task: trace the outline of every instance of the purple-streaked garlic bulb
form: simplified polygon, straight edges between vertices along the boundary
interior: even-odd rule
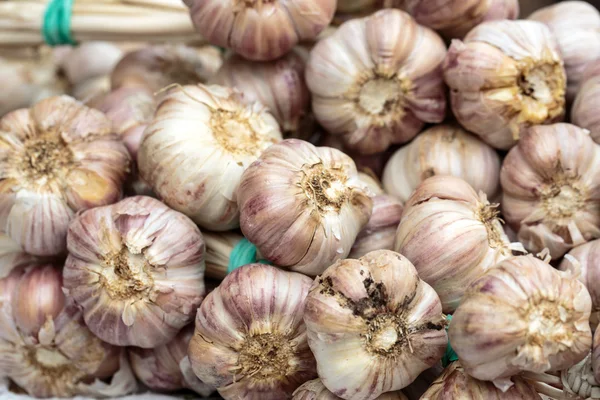
[[[315,117],[326,130],[333,134],[342,135],[347,147],[364,154],[371,154],[384,151],[391,145],[408,142],[421,130],[425,123],[438,123],[444,119],[446,112],[446,90],[443,84],[441,66],[446,54],[446,48],[441,38],[432,30],[419,25],[407,14],[399,10],[380,10],[369,17],[347,21],[330,36],[318,42],[311,52],[306,75],[308,87],[312,94],[312,104]]]
[[[600,143],[600,114],[597,107],[600,101],[600,60],[596,60],[588,64],[583,75],[582,80],[571,111],[571,119],[572,123],[582,128],[590,131],[590,135],[596,143]]]
[[[220,395],[227,400],[270,400],[289,399],[296,388],[305,382],[317,377],[315,360],[308,346],[303,314],[308,291],[312,282],[310,278],[296,273],[283,271],[271,266],[260,264],[250,264],[233,270],[213,292],[209,293],[199,309],[196,318],[196,329],[190,343],[189,356],[194,371],[201,381],[217,388]]]
[[[296,390],[293,395],[292,400],[341,400],[341,398],[333,394],[325,387],[320,379],[314,379],[316,380],[309,381],[305,383]],[[377,397],[375,400],[409,400],[400,390],[395,392],[391,392],[385,393]]]
[[[68,293],[83,310],[85,322],[92,332],[103,340],[114,345],[153,348],[172,340],[181,329],[191,321],[204,295],[204,242],[199,230],[188,217],[169,208],[159,201],[149,197],[138,196],[127,198],[114,205],[92,209],[78,215],[70,226],[67,240],[69,253],[64,270],[64,286]]]

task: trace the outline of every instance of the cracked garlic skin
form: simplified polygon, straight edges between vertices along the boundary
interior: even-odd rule
[[[437,31],[443,36],[448,39],[456,38],[461,39],[474,27],[485,21],[509,19],[514,20],[519,16],[519,0],[462,0],[458,1],[438,0],[392,0],[394,5],[406,11],[414,17],[417,22]]]
[[[153,120],[145,131],[138,154],[138,166],[141,176],[167,205],[187,215],[203,228],[215,231],[225,231],[239,227],[238,188],[243,173],[268,147],[282,139],[278,124],[266,107],[257,102],[249,101],[237,90],[215,85],[198,85],[177,88],[160,103]]]
[[[600,59],[589,63],[584,73],[581,84],[571,111],[571,120],[573,124],[590,131],[590,135],[596,143],[600,143],[600,114],[597,107],[600,101]]]
[[[559,122],[564,118],[565,108],[566,76],[559,50],[549,29],[543,23],[522,20],[514,21],[505,20],[485,22],[472,29],[463,41],[453,40],[443,65],[445,81],[450,88],[452,109],[459,123],[468,130],[478,135],[486,142],[496,148],[506,150],[514,146],[529,126]]]
[[[474,399],[489,400],[540,400],[542,399],[533,386],[525,380],[517,376],[512,378],[513,385],[505,392],[499,389],[491,382],[481,381],[471,377],[466,374],[459,361],[455,361],[445,368],[442,374],[423,395],[419,400],[470,400]]]
[[[101,112],[87,107],[67,96],[49,98],[34,105],[29,109],[20,109],[5,115],[0,121],[0,230],[7,234],[27,253],[40,256],[60,255],[66,251],[66,238],[68,225],[75,213],[90,208],[114,203],[120,198],[130,159],[127,150],[118,137],[113,133],[110,120]]]
[[[192,21],[197,31],[213,45],[231,49],[245,58],[254,61],[267,61],[274,60],[286,54],[297,44],[302,41],[310,41],[316,39],[319,33],[325,29],[333,19],[337,0],[184,0],[190,11]]]
[[[371,217],[373,203],[365,184],[359,179],[354,162],[344,153],[328,147],[316,147],[309,143],[295,139],[288,139],[267,149],[256,162],[247,169],[242,178],[237,195],[241,214],[240,219],[242,232],[247,239],[255,245],[264,257],[280,267],[313,276],[320,274],[334,262],[347,256],[358,234]]]
[[[572,102],[580,86],[586,65],[600,57],[600,14],[596,7],[584,1],[563,1],[543,8],[530,15],[527,19],[545,23],[554,35],[564,62],[567,78],[567,101]]]
[[[477,194],[469,184],[460,178],[440,175],[426,179],[416,190],[405,205],[401,221],[396,234],[394,250],[404,255],[413,263],[421,278],[435,289],[442,301],[444,312],[449,313],[455,310],[469,285],[497,263],[513,255],[511,250],[518,250],[522,247],[511,243],[504,231],[498,216],[497,204],[490,204],[483,193]]]
[[[196,318],[196,329],[189,348],[189,357],[194,371],[200,380],[217,388],[220,395],[227,400],[270,400],[289,399],[296,388],[305,382],[317,377],[315,361],[307,343],[306,328],[302,318],[307,294],[312,283],[311,279],[300,274],[284,271],[264,264],[248,264],[229,273],[218,288],[209,294],[198,310]]]
[[[341,398],[333,394],[325,387],[320,379],[314,379],[316,380],[309,381],[305,383],[296,390],[293,395],[292,400],[341,400]],[[383,393],[374,400],[409,400],[402,392],[398,391],[396,392]]]
[[[12,271],[9,276],[0,281],[0,376],[7,376],[30,395],[38,398],[57,397],[69,397],[80,395],[107,397],[120,396],[133,392],[136,388],[135,379],[124,357],[120,357],[121,349],[103,342],[91,333],[84,323],[80,310],[62,293],[61,271],[50,264],[37,267],[18,268]],[[97,380],[105,380],[113,376],[111,384]]]
[[[500,189],[499,175],[500,171],[500,159],[496,151],[477,137],[467,132],[456,124],[441,124],[433,127],[421,133],[409,144],[402,147],[394,153],[386,165],[382,179],[386,192],[396,197],[405,203],[421,182],[434,175],[451,175],[463,179],[472,186],[475,191],[483,191],[489,199],[493,199],[497,196]]]
[[[322,126],[332,134],[342,135],[347,147],[364,154],[371,154],[384,151],[391,145],[408,142],[421,130],[425,123],[439,123],[444,119],[446,112],[446,98],[441,69],[441,65],[446,54],[446,48],[442,40],[434,31],[419,25],[407,14],[399,10],[388,9],[379,11],[369,17],[347,21],[330,36],[318,42],[311,52],[306,74],[307,83],[312,95],[313,113]]]
[[[593,142],[587,131],[570,124],[560,124],[532,127],[515,148],[511,149],[504,161],[501,172],[501,183],[503,191],[502,209],[504,218],[517,234],[520,242],[532,253],[548,248],[553,259],[559,258],[573,247],[600,237],[600,145]]]
[[[584,285],[569,273],[558,271],[548,264],[532,255],[508,258],[489,270],[469,287],[465,296],[453,316],[449,329],[450,341],[466,372],[476,379],[498,381],[498,382],[524,371],[540,373],[565,369],[577,363],[587,355],[592,344],[592,336],[589,324],[591,305],[591,298]]]
[[[403,255],[387,250],[378,250],[370,253],[357,260],[347,259],[336,262],[314,281],[307,299],[304,318],[307,328],[309,345],[317,361],[317,369],[322,382],[333,394],[344,399],[374,400],[384,393],[402,389],[415,380],[420,373],[440,361],[448,343],[441,303],[433,288],[419,278],[414,267]]]
[[[182,214],[172,210],[159,201],[149,197],[137,196],[127,198],[113,205],[89,210],[79,215],[70,226],[67,240],[69,253],[64,270],[64,286],[67,292],[83,310],[85,321],[90,330],[101,339],[114,345],[152,348],[170,341],[191,320],[204,295],[204,253],[205,247],[201,233],[191,220]]]

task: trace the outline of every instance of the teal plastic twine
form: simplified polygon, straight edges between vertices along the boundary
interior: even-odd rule
[[[73,0],[50,0],[45,12],[42,29],[42,34],[47,44],[52,46],[63,45],[74,45],[76,43],[71,34],[71,20],[73,4]]]
[[[458,360],[458,356],[452,348],[450,342],[448,341],[447,347],[444,355],[442,359],[442,364],[445,369],[450,363],[451,363]],[[447,319],[449,322],[453,319],[451,315],[447,315]],[[448,326],[447,325],[446,330],[448,330]]]
[[[228,265],[227,274],[242,266],[253,263],[272,264],[267,260],[257,260],[257,247],[245,238],[240,240],[233,249],[230,257]]]

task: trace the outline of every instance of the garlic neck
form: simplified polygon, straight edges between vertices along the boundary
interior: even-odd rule
[[[305,195],[320,212],[338,212],[344,203],[349,197],[349,189],[346,184],[348,177],[339,169],[331,168],[327,168],[321,163],[303,168],[304,174],[300,185]]]
[[[64,142],[58,135],[48,133],[25,141],[22,152],[18,161],[19,169],[23,175],[23,179],[22,184],[33,187],[50,186],[57,181],[65,177],[74,162],[72,152]]]
[[[292,343],[283,335],[276,333],[266,333],[247,337],[239,353],[238,364],[237,368],[243,376],[251,377],[252,380],[259,381],[269,381],[275,379],[283,379],[287,376],[291,375],[295,372],[294,363],[295,352]]]
[[[148,271],[149,266],[143,255],[131,253],[125,246],[121,251],[105,258],[105,264],[108,268],[103,268],[100,274],[100,282],[105,288],[110,297],[117,300],[146,298],[154,286],[154,281],[151,275]]]

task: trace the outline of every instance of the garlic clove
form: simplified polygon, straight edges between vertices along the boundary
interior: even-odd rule
[[[440,360],[446,348],[447,340],[439,298],[430,286],[418,278],[416,270],[406,258],[389,250],[373,251],[358,260],[341,260],[334,264],[315,280],[308,297],[304,318],[307,326],[309,345],[317,361],[319,375],[326,387],[337,396],[346,399],[359,398],[369,400],[375,399],[383,393],[398,390],[410,384],[420,373]]]
[[[320,379],[314,379],[316,380],[309,381],[305,383],[296,390],[293,395],[292,400],[339,400],[340,398],[333,394],[325,387]],[[402,392],[399,391],[395,392],[384,393],[374,400],[409,400]]]
[[[297,387],[306,381],[316,377],[315,361],[306,342],[306,330],[302,318],[307,293],[311,284],[311,279],[302,275],[283,271],[263,264],[250,264],[235,270],[225,278],[219,287],[209,294],[199,309],[196,318],[196,330],[190,343],[189,356],[194,372],[205,383],[217,387],[220,395],[227,399],[274,399],[289,398]]]
[[[288,139],[267,149],[256,162],[249,167],[243,175],[237,195],[241,214],[241,229],[247,239],[255,245],[264,257],[280,267],[314,276],[320,273],[333,262],[348,255],[359,231],[367,223],[372,211],[372,202],[364,185],[358,177],[355,166],[350,158],[337,150],[325,147],[316,147],[307,142],[294,139]]]
[[[583,284],[569,274],[557,271],[547,264],[531,255],[508,258],[497,265],[472,284],[461,304],[453,315],[449,330],[450,340],[466,372],[474,378],[482,380],[502,380],[523,371],[541,372],[565,369],[583,359],[590,349],[592,339],[589,324],[591,305],[590,296]]]
[[[68,243],[69,255],[64,270],[64,287],[83,310],[86,323],[92,332],[106,342],[121,346],[131,345],[146,348],[154,347],[168,342],[189,322],[204,293],[203,275],[204,269],[204,245],[200,231],[187,217],[170,209],[157,200],[148,197],[139,196],[128,198],[114,205],[93,209],[79,215],[69,227]]]
[[[596,143],[600,143],[600,120],[595,106],[597,97],[600,92],[598,83],[600,78],[600,61],[591,61],[586,64],[587,66],[584,72],[581,80],[580,89],[575,98],[571,112],[571,119],[572,123],[582,128],[589,130],[592,138]]]

